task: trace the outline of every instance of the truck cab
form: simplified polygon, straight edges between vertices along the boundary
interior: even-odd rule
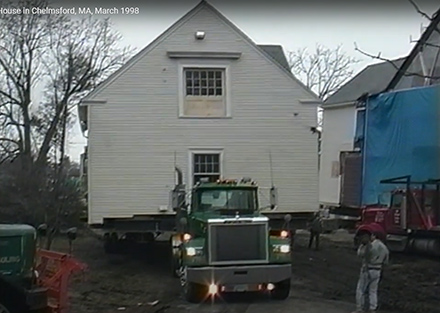
[[[173,236],[172,242],[173,256],[173,271],[179,277],[186,299],[191,302],[199,302],[209,297],[214,297],[224,292],[236,292],[257,291],[266,292],[276,299],[284,299],[288,297],[290,289],[291,267],[290,235],[287,229],[270,229],[268,218],[260,213],[258,198],[258,185],[250,179],[240,180],[220,180],[216,182],[202,182],[196,185],[191,192],[191,203],[180,210],[180,228],[177,234]],[[275,207],[276,191],[273,187],[271,194],[271,206]],[[290,218],[286,217],[287,224]]]
[[[42,312],[47,309],[47,298],[46,289],[36,286],[36,274],[34,270],[35,261],[37,246],[36,239],[37,241],[36,229],[28,225],[7,224],[0,224],[0,312],[5,313],[13,313]]]

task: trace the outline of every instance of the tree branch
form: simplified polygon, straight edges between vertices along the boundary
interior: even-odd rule
[[[317,44],[313,53],[308,53],[306,49],[302,48],[294,52],[289,52],[289,63],[293,74],[303,81],[305,85],[315,92],[323,100],[341,87],[353,75],[352,66],[360,61],[345,54],[342,49],[342,45],[339,45],[334,48],[330,48]]]
[[[410,0],[408,0],[418,13],[430,21],[432,21],[432,17],[427,14],[428,13],[423,12],[415,2],[416,1]]]
[[[363,51],[357,47],[356,42],[355,44],[355,50],[368,57],[386,62],[393,66],[396,70],[400,70],[400,66],[396,65],[395,62],[389,59],[381,57],[381,53],[376,54],[378,55],[373,55],[364,51]],[[408,72],[404,73],[404,76],[415,76],[423,78],[436,79],[440,79],[440,76],[436,76],[424,75],[419,73],[411,72]]]

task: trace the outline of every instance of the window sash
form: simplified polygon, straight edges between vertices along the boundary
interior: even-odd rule
[[[221,170],[220,167],[220,153],[199,153],[193,155],[193,175],[220,175]]]
[[[203,97],[222,97],[224,94],[224,87],[225,73],[224,69],[200,69],[184,68],[184,76],[185,94],[186,96]]]

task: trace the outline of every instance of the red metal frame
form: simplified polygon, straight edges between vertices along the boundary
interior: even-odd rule
[[[48,294],[49,306],[52,313],[67,313],[68,305],[68,286],[69,278],[74,274],[81,271],[85,271],[88,267],[86,265],[74,259],[71,255],[42,249],[37,249],[37,258],[36,269],[39,275],[37,281],[39,285],[48,289]]]

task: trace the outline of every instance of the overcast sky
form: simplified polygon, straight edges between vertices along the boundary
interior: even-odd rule
[[[327,1],[319,0],[297,1],[288,4],[281,0],[243,2],[236,4],[229,0],[213,0],[208,1],[254,40],[257,44],[281,44],[287,52],[303,47],[314,48],[317,43],[332,47],[342,44],[346,53],[362,60],[354,69],[358,72],[367,65],[378,61],[362,55],[354,50],[354,43],[363,50],[376,55],[380,52],[383,57],[392,58],[406,56],[413,46],[410,39],[417,40],[421,33],[421,26],[428,26],[428,21],[415,11],[410,2],[405,0],[376,2],[355,0],[349,1]],[[129,45],[139,50],[147,45],[184,14],[198,4],[199,0],[161,1],[150,1],[143,1],[138,15],[115,15],[111,17],[115,28],[123,35],[122,45]],[[86,141],[81,134],[78,125],[70,138],[69,153],[74,160],[78,160]],[[132,0],[92,4],[93,0],[88,2],[82,1],[77,2],[76,7],[104,7],[139,6],[139,2]],[[431,15],[437,8],[434,0],[417,0],[419,7]],[[72,7],[71,4],[61,3],[65,7]]]

